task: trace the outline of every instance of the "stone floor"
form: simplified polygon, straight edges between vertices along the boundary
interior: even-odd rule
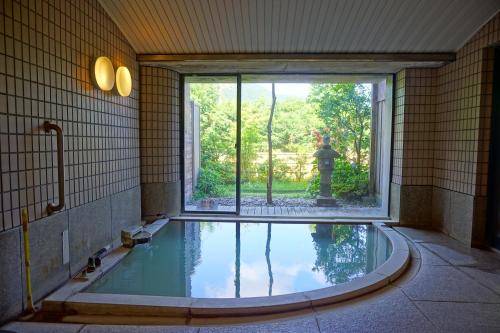
[[[411,239],[412,263],[408,271],[388,287],[358,299],[323,308],[284,319],[236,325],[217,325],[213,323],[194,323],[190,326],[121,326],[29,323],[13,322],[6,325],[2,329],[18,332],[75,332],[83,333],[100,332],[200,332],[394,332],[500,332],[500,255],[492,252],[467,248],[456,241],[440,233],[399,227],[395,229]]]

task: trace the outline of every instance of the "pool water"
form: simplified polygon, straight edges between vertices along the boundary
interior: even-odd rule
[[[154,237],[150,244],[137,245],[119,264],[88,288],[85,292],[100,293],[212,298],[232,298],[277,295],[316,289],[344,283],[367,274],[385,262],[392,252],[390,242],[384,234],[372,225],[336,224],[303,224],[200,222],[169,222]]]

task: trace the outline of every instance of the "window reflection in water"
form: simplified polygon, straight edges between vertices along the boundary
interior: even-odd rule
[[[338,225],[319,224],[315,225],[311,225],[315,231],[311,233],[313,240],[317,256],[314,265],[313,270],[322,272],[330,284],[337,284],[347,282],[358,276],[366,275],[367,267],[367,253],[366,249],[367,233],[367,226]]]
[[[156,235],[150,245],[137,247],[110,272],[89,288],[89,292],[133,294],[202,297],[246,297],[276,295],[320,288],[346,282],[366,274],[382,264],[391,253],[390,243],[384,235],[375,228],[365,225],[243,223],[185,222],[171,222]]]

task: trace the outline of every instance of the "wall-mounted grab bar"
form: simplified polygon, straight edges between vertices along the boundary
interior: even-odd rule
[[[57,150],[58,172],[58,180],[59,200],[59,204],[49,203],[47,207],[47,211],[48,215],[60,210],[64,207],[65,203],[65,198],[64,183],[65,179],[64,172],[64,156],[63,135],[63,131],[58,125],[50,123],[49,121],[44,121],[43,127],[46,133],[50,133],[52,129],[55,130],[57,135]]]

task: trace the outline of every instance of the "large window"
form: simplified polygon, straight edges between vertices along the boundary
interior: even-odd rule
[[[185,78],[184,109],[184,211],[230,212],[245,215],[276,216],[337,216],[372,217],[388,215],[388,202],[392,93],[392,78],[382,76],[288,75],[243,75],[222,77],[204,76],[190,76]],[[334,159],[329,176],[318,158],[326,148]]]

